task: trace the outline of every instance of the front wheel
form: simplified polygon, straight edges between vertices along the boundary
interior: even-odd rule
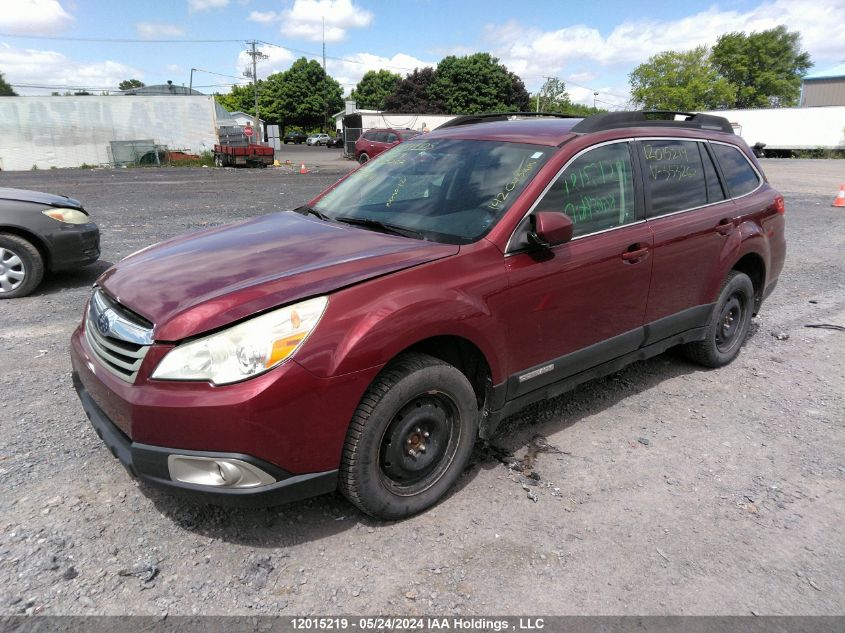
[[[703,365],[715,368],[727,365],[736,357],[748,334],[754,303],[754,289],[750,278],[744,273],[732,269],[724,282],[707,325],[704,340],[690,343],[683,347],[685,354],[692,360]]]
[[[369,161],[369,156],[365,153],[361,153],[359,157],[358,162],[362,165]]]
[[[5,233],[0,233],[0,299],[10,299],[30,294],[38,285],[42,279],[45,271],[43,258],[37,248],[27,240],[16,235]]]
[[[405,518],[426,509],[439,501],[454,484],[468,462],[477,435],[478,409],[474,390],[464,374],[452,365],[425,354],[406,354],[390,364],[376,379],[364,395],[351,421],[343,451],[339,481],[340,491],[358,508],[375,517],[388,520]]]

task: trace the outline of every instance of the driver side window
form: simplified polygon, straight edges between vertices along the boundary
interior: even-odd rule
[[[537,206],[536,210],[566,213],[573,221],[573,238],[617,227],[633,222],[636,218],[630,149],[627,141],[600,146],[588,151],[577,158],[562,172]]]

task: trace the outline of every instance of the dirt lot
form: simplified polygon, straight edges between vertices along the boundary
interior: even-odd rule
[[[363,614],[844,614],[845,605],[845,333],[806,325],[845,323],[845,210],[829,206],[845,176],[845,161],[768,161],[763,162],[770,179],[786,195],[789,253],[779,286],[756,319],[751,337],[736,362],[718,371],[705,371],[670,352],[511,417],[445,502],[416,518],[391,524],[372,521],[335,494],[269,510],[242,511],[190,505],[134,482],[94,434],[72,389],[67,345],[94,280],[107,266],[143,246],[182,232],[296,206],[339,176],[338,167],[324,167],[304,176],[289,170],[135,170],[2,173],[0,185],[66,193],[84,201],[103,231],[103,262],[87,270],[55,277],[31,297],[0,304],[0,613],[91,614]],[[541,480],[527,482],[506,463],[528,455]]]

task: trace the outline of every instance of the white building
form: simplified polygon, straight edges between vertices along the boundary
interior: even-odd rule
[[[0,98],[0,170],[20,170],[77,167],[83,164],[98,165],[111,163],[112,142],[140,142],[198,154],[212,149],[217,140],[218,113],[212,96],[32,96]]]

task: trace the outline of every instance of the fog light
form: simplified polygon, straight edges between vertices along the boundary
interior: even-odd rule
[[[227,488],[248,488],[271,484],[277,482],[272,476],[255,466],[239,459],[174,455],[169,455],[168,460],[168,467],[170,476],[172,480],[191,484]]]

